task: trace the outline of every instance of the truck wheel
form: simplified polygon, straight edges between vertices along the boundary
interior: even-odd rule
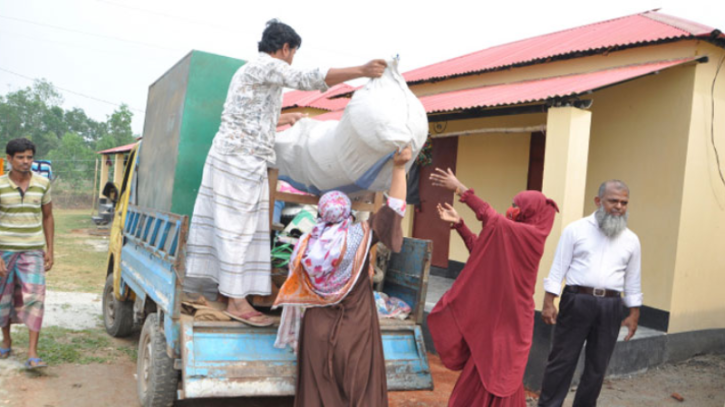
[[[114,337],[124,337],[130,335],[134,329],[133,312],[133,302],[129,301],[119,301],[114,297],[113,282],[113,274],[109,274],[105,283],[102,301],[104,325],[108,334]]]
[[[178,373],[173,367],[173,360],[167,355],[165,336],[158,326],[158,313],[152,313],[147,316],[140,336],[137,365],[137,385],[140,404],[144,407],[171,407],[175,399],[178,387]]]

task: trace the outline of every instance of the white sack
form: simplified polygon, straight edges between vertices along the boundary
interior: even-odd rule
[[[313,119],[302,119],[291,128],[277,134],[275,148],[280,178],[290,182],[296,188],[317,194],[334,189],[349,193],[364,191],[384,191],[390,188],[393,152],[411,143],[413,151],[413,157],[417,156],[426,140],[428,131],[427,115],[421,103],[411,91],[398,71],[398,60],[388,60],[388,67],[381,78],[371,79],[363,88],[356,91],[346,108],[340,121],[317,121]]]

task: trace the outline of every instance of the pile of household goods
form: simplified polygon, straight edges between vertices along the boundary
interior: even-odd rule
[[[277,134],[275,147],[280,179],[290,182],[295,188],[318,195],[334,189],[350,194],[363,191],[385,191],[390,187],[392,163],[392,157],[395,151],[408,145],[412,146],[414,157],[422,148],[428,135],[428,124],[426,112],[418,98],[411,92],[402,76],[398,71],[398,59],[391,59],[382,77],[369,80],[367,84],[355,92],[339,121],[320,121],[312,119],[302,119],[292,127]]]

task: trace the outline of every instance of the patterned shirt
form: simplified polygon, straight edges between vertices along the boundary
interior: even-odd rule
[[[220,127],[214,139],[213,146],[219,154],[237,154],[252,155],[263,159],[272,164],[276,161],[274,145],[277,124],[281,110],[283,88],[287,87],[302,90],[328,90],[325,80],[327,69],[297,70],[281,59],[272,58],[269,54],[262,52],[257,59],[242,66],[234,75],[231,81],[222,114]]]
[[[50,180],[33,173],[27,189],[24,193],[9,177],[9,173],[0,177],[0,251],[20,251],[43,250],[45,245],[45,239],[42,222],[43,218],[41,206],[51,202]]]

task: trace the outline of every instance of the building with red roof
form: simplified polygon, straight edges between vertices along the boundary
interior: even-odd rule
[[[543,299],[543,279],[548,274],[559,237],[569,223],[592,213],[600,182],[621,178],[631,189],[630,228],[639,235],[643,251],[642,284],[645,300],[640,325],[667,336],[667,341],[690,341],[690,350],[704,349],[703,341],[725,341],[725,298],[719,292],[725,284],[725,174],[725,35],[719,30],[654,10],[492,47],[406,72],[405,78],[428,112],[432,146],[431,165],[420,168],[420,198],[406,219],[408,236],[434,240],[433,274],[454,279],[469,256],[465,245],[437,217],[436,204],[451,202],[475,232],[480,228],[474,214],[450,195],[429,185],[428,176],[435,167],[453,169],[461,180],[502,214],[521,190],[538,189],[557,202],[561,208],[542,259],[535,300],[540,307]],[[325,109],[318,109],[316,119],[339,120],[345,106],[327,104]],[[327,101],[349,98],[351,91],[340,90]],[[658,362],[674,354],[687,355],[665,347]],[[300,106],[303,95],[289,96],[289,106]],[[536,372],[526,375],[535,388]]]

